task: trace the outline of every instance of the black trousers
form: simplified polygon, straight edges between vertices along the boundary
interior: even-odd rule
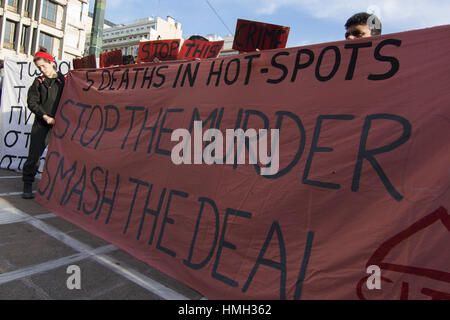
[[[23,167],[23,181],[26,183],[30,183],[34,182],[36,173],[37,173],[40,163],[40,159],[45,149],[48,144],[50,137],[51,127],[43,124],[36,120],[33,124],[31,133],[30,138],[30,143],[28,157]]]

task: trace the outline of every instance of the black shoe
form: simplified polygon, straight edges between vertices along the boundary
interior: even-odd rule
[[[33,199],[34,197],[34,195],[32,191],[32,184],[28,183],[25,183],[24,186],[22,197],[22,198],[27,199]]]

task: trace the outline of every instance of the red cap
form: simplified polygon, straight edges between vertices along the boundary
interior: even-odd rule
[[[43,58],[49,60],[50,62],[54,62],[54,60],[53,56],[45,52],[38,52],[35,54],[35,58]]]

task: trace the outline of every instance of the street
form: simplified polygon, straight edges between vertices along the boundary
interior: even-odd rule
[[[11,171],[0,169],[0,300],[73,300],[194,300],[205,299],[199,293],[133,257],[124,251],[91,234],[53,214],[32,200],[24,200],[21,196],[23,185],[20,172]],[[38,183],[38,178],[32,188],[36,190]]]

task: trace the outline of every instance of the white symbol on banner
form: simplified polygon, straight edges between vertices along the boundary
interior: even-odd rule
[[[381,29],[381,10],[378,6],[374,5],[370,5],[367,9],[366,12],[372,15],[368,18],[367,23],[368,27],[372,30],[373,29],[377,30]]]
[[[381,288],[381,271],[379,267],[375,265],[372,265],[367,268],[366,273],[371,274],[367,280],[366,285],[369,290],[373,290],[375,289],[380,290]]]
[[[66,283],[67,287],[70,291],[75,289],[80,290],[81,288],[81,270],[79,266],[75,265],[70,265],[67,269],[66,274],[71,274],[68,278]]]

